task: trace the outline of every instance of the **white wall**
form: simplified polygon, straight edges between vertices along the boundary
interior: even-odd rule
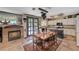
[[[77,40],[77,46],[79,46],[79,16],[77,16],[76,21],[76,40],[77,38],[76,42]]]

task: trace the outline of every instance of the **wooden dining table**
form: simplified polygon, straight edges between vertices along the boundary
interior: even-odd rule
[[[45,43],[45,41],[49,39],[51,36],[55,36],[56,34],[56,32],[48,31],[46,32],[42,32],[35,34],[35,38],[36,36],[38,41],[38,39],[42,41],[43,42],[41,43]],[[43,49],[45,44],[43,44],[42,47]]]

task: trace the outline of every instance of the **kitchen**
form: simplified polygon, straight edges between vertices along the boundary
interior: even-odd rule
[[[78,25],[79,23],[77,22],[79,17],[78,14],[79,16],[79,10],[78,12],[79,8],[77,7],[40,7],[42,8],[36,7],[5,7],[7,8],[3,7],[0,7],[0,21],[1,19],[0,23],[1,23],[0,25],[2,30],[0,30],[2,34],[0,34],[2,38],[0,45],[1,45],[0,50],[3,51],[3,50],[8,51],[16,51],[14,50],[21,51],[25,51],[23,50],[28,51],[74,51],[79,50],[78,33]],[[13,32],[15,33],[12,34],[12,31]],[[9,33],[11,33],[10,36]],[[9,40],[10,37],[10,42]],[[11,32],[9,32],[10,30]],[[6,24],[7,23],[9,24]]]

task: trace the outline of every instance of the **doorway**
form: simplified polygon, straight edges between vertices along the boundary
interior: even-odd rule
[[[27,36],[33,35],[39,32],[39,19],[38,18],[28,17],[27,20]]]

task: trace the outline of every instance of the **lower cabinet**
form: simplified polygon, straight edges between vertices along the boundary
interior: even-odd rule
[[[64,34],[63,30],[57,30],[57,37],[64,39],[62,38],[64,38]]]

